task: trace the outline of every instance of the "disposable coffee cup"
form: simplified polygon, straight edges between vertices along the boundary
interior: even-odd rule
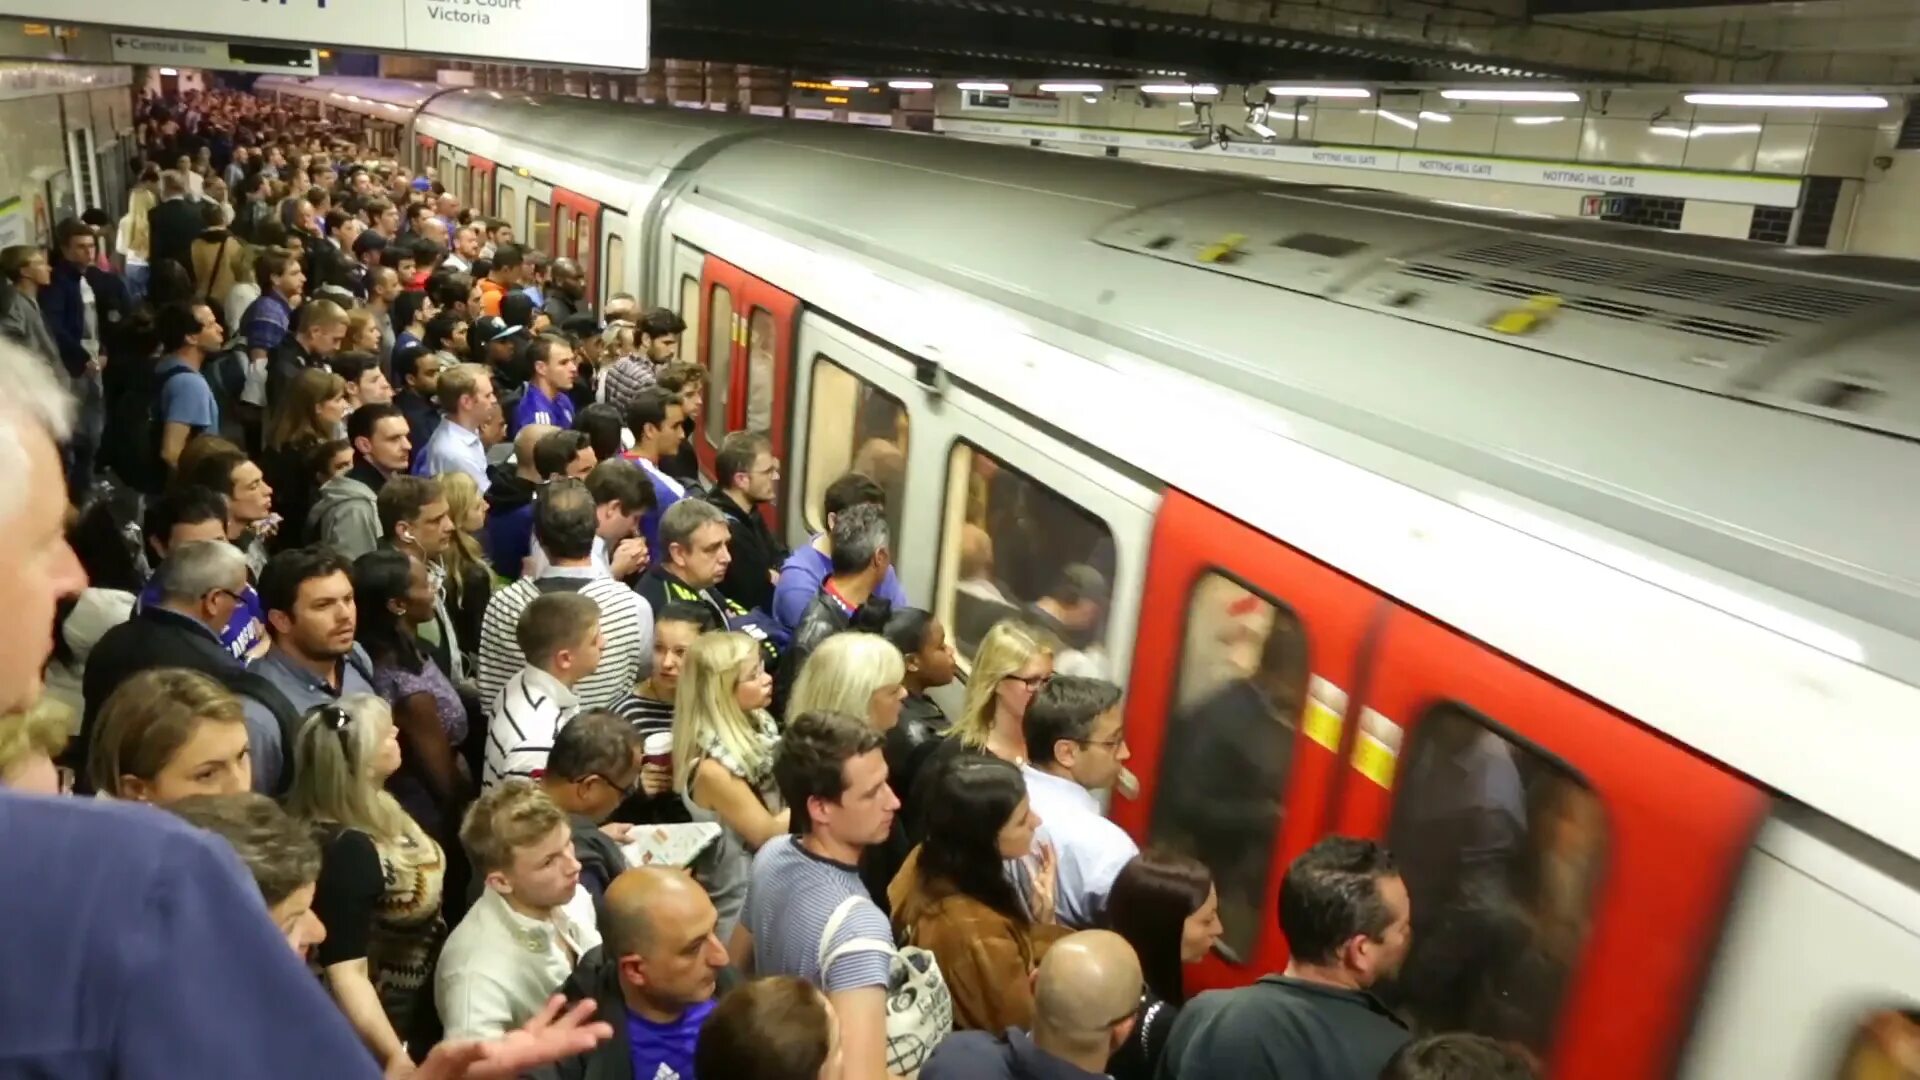
[[[668,732],[656,732],[646,736],[643,742],[643,763],[665,769],[671,769],[672,749],[672,734]]]

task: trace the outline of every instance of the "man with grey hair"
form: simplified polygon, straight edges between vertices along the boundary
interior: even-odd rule
[[[731,560],[729,545],[732,530],[725,513],[711,503],[700,499],[682,499],[673,503],[660,518],[659,545],[650,547],[653,563],[635,588],[657,615],[667,604],[684,602],[707,606],[728,630],[746,633],[761,644],[768,670],[774,670],[788,637],[764,612],[748,610],[722,594],[716,586],[724,579]]]
[[[248,584],[246,557],[240,549],[220,540],[187,542],[174,547],[156,572],[156,601],[142,604],[131,619],[106,632],[89,654],[83,680],[84,711],[76,748],[83,761],[98,712],[112,692],[138,672],[161,667],[179,667],[220,677],[240,671],[242,666],[221,638],[242,603]]]
[[[804,613],[781,660],[775,683],[775,703],[782,706],[807,659],[827,638],[852,627],[879,633],[891,613],[891,601],[875,594],[891,565],[890,532],[883,508],[875,503],[850,507],[837,514],[830,529],[832,544],[830,573]]]
[[[9,897],[8,917],[0,927],[0,967],[10,1007],[0,1011],[0,1046],[7,1046],[9,1071],[60,1076],[276,1076],[373,1080],[381,1074],[349,1022],[288,947],[255,886],[225,842],[170,816],[112,800],[35,798],[0,790],[0,834],[8,837],[7,858],[0,861],[0,894]],[[23,630],[0,655],[0,712],[26,709],[40,696],[56,604],[84,588],[86,575],[65,537],[66,500],[58,443],[71,434],[72,403],[43,362],[11,343],[0,344],[0,471],[13,481],[0,491],[0,606]],[[509,1075],[585,1051],[613,1034],[607,1024],[588,1024],[591,1005],[559,1018],[557,1005],[506,1041],[441,1044],[414,1074],[416,1080]]]

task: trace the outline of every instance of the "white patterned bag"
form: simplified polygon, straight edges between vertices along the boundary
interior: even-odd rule
[[[891,941],[857,937],[828,952],[830,942],[856,906],[866,898],[850,895],[836,907],[821,937],[818,953],[820,980],[824,986],[829,969],[842,957],[858,953],[882,953],[890,957],[886,1004],[887,1062],[890,1074],[912,1079],[929,1059],[934,1049],[952,1031],[952,999],[934,955],[926,949],[910,946],[896,948]]]

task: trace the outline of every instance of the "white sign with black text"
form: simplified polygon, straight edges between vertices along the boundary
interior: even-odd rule
[[[222,0],[0,0],[0,14],[164,33],[170,32],[238,39],[506,60],[521,63],[645,70],[649,59],[650,6],[648,0]]]
[[[1735,173],[1716,173],[1444,154],[1386,148],[1232,141],[1222,145],[1210,142],[1196,147],[1190,135],[1084,128],[1029,122],[937,117],[934,130],[952,134],[1201,155],[1223,153],[1239,157],[1336,168],[1422,174],[1483,181],[1791,208],[1798,205],[1802,182],[1798,177]]]
[[[186,68],[244,71],[312,76],[318,74],[318,63],[313,49],[288,50],[305,56],[302,62],[283,64],[256,63],[234,58],[226,41],[143,36],[126,33],[113,33],[112,38],[112,59],[117,63]]]

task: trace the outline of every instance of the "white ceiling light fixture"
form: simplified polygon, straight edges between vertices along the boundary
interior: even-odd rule
[[[1409,130],[1417,130],[1419,124],[1414,120],[1385,109],[1380,109],[1375,111],[1379,117]]]
[[[1300,86],[1267,86],[1268,93],[1278,97],[1317,98],[1342,98],[1369,99],[1373,97],[1373,91],[1359,87],[1322,87]]]
[[[1441,123],[1449,123],[1453,122],[1453,118],[1446,114],[1427,110],[1423,110],[1418,113],[1418,117],[1423,120],[1431,121]]]
[[[1004,82],[978,81],[964,81],[956,83],[956,88],[963,91],[984,92],[994,92],[1003,93],[1009,91],[1010,85]]]
[[[870,87],[870,81],[861,79],[841,77],[831,79],[829,84],[833,87],[841,89],[866,89]]]
[[[1511,118],[1515,124],[1529,126],[1536,126],[1553,124],[1562,122],[1567,118],[1563,116],[1521,116]]]
[[[1886,97],[1866,94],[1817,94],[1696,92],[1683,95],[1683,100],[1689,104],[1704,106],[1727,106],[1734,107],[1832,109],[1885,109],[1891,104]]]
[[[1220,92],[1217,86],[1204,84],[1198,85],[1176,84],[1150,84],[1139,87],[1142,93],[1158,96],[1217,96]]]
[[[907,91],[920,90],[932,90],[935,84],[930,80],[896,79],[888,81],[887,85],[890,89]]]
[[[1463,88],[1441,90],[1441,96],[1447,100],[1466,101],[1556,103],[1576,103],[1582,99],[1578,92],[1563,90],[1511,89],[1485,89]]]
[[[1105,89],[1101,83],[1087,82],[1046,82],[1038,85],[1037,90],[1042,93],[1075,94],[1100,93]]]

